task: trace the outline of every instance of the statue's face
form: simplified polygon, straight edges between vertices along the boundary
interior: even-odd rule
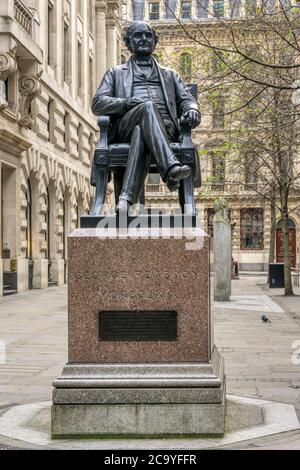
[[[132,32],[130,42],[130,49],[135,55],[140,56],[150,56],[153,52],[155,48],[155,40],[154,35],[149,25],[140,23]]]

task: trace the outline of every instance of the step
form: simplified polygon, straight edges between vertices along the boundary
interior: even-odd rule
[[[17,294],[17,290],[8,289],[4,289],[3,292],[3,296],[8,296],[12,295]]]
[[[248,276],[259,277],[267,277],[268,275],[268,273],[267,272],[259,271],[239,271],[239,275],[241,276],[245,276],[250,277]]]
[[[53,287],[57,286],[57,282],[55,281],[49,281],[48,283],[48,287]]]

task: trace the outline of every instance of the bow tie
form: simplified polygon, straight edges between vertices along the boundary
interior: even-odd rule
[[[149,61],[145,60],[135,60],[135,63],[139,66],[152,66],[152,60]]]

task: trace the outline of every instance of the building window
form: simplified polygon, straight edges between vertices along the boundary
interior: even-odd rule
[[[249,17],[250,16],[254,15],[256,8],[256,0],[245,0],[245,7],[244,5],[245,11],[245,15]],[[283,0],[281,0],[282,3]]]
[[[212,156],[212,182],[216,189],[222,189],[225,182],[225,161],[223,156],[224,155],[219,152],[214,152]]]
[[[94,62],[92,58],[90,56],[89,58],[89,95],[89,99],[90,103],[91,103],[95,93],[94,76]]]
[[[196,4],[197,6],[197,17],[200,18],[207,18],[208,16],[208,10],[209,0],[198,0]]]
[[[80,124],[79,123],[77,130],[78,143],[77,144],[78,157],[81,162],[82,160],[82,149],[83,141],[82,143],[83,126]]]
[[[149,20],[159,20],[160,14],[160,6],[159,2],[149,2]]]
[[[56,15],[55,2],[56,1],[52,0],[48,2],[48,65],[52,67],[53,68],[55,68],[56,64]]]
[[[249,157],[251,156],[247,156],[245,159],[245,180],[246,186],[254,186],[257,184],[258,176],[258,170],[257,163],[254,159]]]
[[[78,41],[77,52],[77,78],[78,82],[77,93],[79,97],[82,97],[83,93],[83,62],[82,49],[82,45],[80,41]]]
[[[149,192],[159,192],[160,190],[160,185],[161,179],[159,174],[149,174],[146,181],[146,191]]]
[[[192,59],[191,55],[187,53],[183,53],[180,57],[180,72],[184,77],[188,77],[191,75],[192,71]]]
[[[29,179],[28,178],[27,184],[26,201],[27,199],[26,218],[27,222],[26,233],[27,246],[26,247],[26,258],[28,259],[32,259],[32,198],[31,187]]]
[[[213,128],[224,128],[225,121],[224,110],[224,100],[223,96],[217,96],[213,98]]]
[[[280,3],[279,7],[283,8],[281,9],[286,9],[291,8],[292,3],[291,0],[282,0],[278,3]]]
[[[213,11],[214,17],[221,18],[225,17],[224,16],[224,0],[213,0]]]
[[[230,18],[234,19],[239,17],[240,15],[240,8],[241,4],[240,0],[230,0],[229,2],[230,14]]]
[[[8,102],[9,91],[8,90],[9,84],[8,79],[4,80],[0,80],[0,97],[6,101]]]
[[[49,261],[50,260],[51,254],[50,232],[50,223],[51,219],[50,214],[50,199],[49,190],[47,187],[46,193],[46,197],[45,201],[46,205],[46,209],[45,220],[46,224],[45,239],[47,248],[46,251],[46,257]],[[49,273],[49,279],[50,277],[50,271]]]
[[[95,7],[94,0],[89,0],[88,4],[89,12],[88,20],[89,22],[89,29],[90,33],[94,34],[95,16]]]
[[[68,84],[72,83],[71,82],[71,56],[70,31],[69,24],[65,22],[64,25],[64,57],[63,55],[64,63],[63,65],[64,69],[63,68],[64,75],[64,81]]]
[[[246,209],[241,209],[240,214],[241,229],[240,236],[240,246],[242,250],[258,250],[263,249],[263,209],[254,209],[244,208]]]
[[[54,143],[54,100],[51,98],[49,98],[48,105],[48,123],[47,127],[48,133],[48,140],[52,143]]]
[[[263,4],[264,10],[265,12],[270,14],[271,12],[272,14],[275,10],[275,0],[264,0],[264,6]],[[287,6],[289,7],[291,6],[289,1],[287,1]],[[281,0],[281,4],[284,4],[284,2],[285,1]],[[298,0],[297,0],[297,4],[298,2]]]
[[[83,17],[83,0],[77,0],[77,12],[81,17],[82,19]]]
[[[122,7],[122,19],[125,21],[127,21],[128,17],[128,6],[127,4],[123,4]]]
[[[160,175],[156,173],[152,173],[148,175],[147,180],[147,184],[151,185],[152,184],[156,184],[154,185],[160,184],[161,180]]]
[[[64,138],[65,148],[65,152],[69,153],[70,151],[70,128],[71,116],[66,110],[64,117]]]
[[[184,19],[190,19],[191,17],[191,1],[185,0],[183,0],[181,3],[181,18]]]

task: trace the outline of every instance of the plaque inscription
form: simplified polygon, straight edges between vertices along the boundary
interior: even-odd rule
[[[99,339],[102,341],[177,341],[177,312],[173,311],[101,311],[99,314]]]

